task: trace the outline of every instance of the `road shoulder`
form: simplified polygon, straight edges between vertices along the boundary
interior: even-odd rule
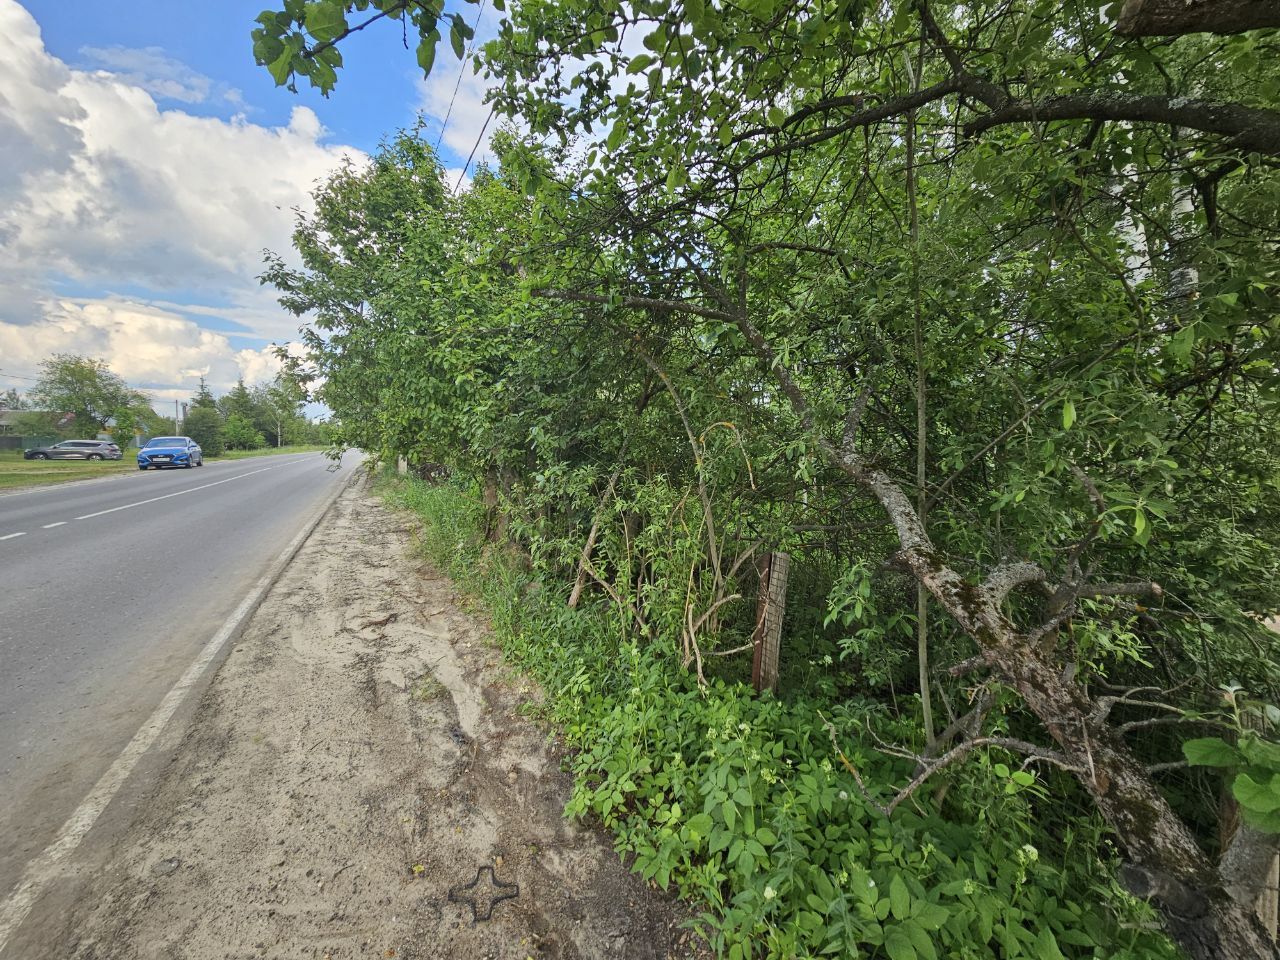
[[[479,626],[459,608],[451,585],[412,556],[410,531],[360,482],[345,491],[268,595],[210,686],[177,753],[88,896],[49,943],[52,956],[81,958],[366,957],[659,957],[679,955],[681,909],[628,873],[600,834],[562,819],[571,784],[552,739],[520,709],[539,698],[531,683],[509,672]]]

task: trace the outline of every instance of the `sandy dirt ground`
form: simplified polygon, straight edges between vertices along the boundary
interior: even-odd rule
[[[548,732],[521,712],[539,693],[504,666],[480,627],[459,608],[452,586],[413,554],[410,520],[387,511],[363,478],[343,494],[268,596],[209,688],[181,746],[100,881],[55,942],[59,956],[76,960],[270,958],[662,958],[690,953],[681,906],[649,889],[623,867],[603,834],[562,818],[570,784]]]

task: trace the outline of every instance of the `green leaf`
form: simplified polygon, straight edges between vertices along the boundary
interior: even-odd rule
[[[1052,931],[1045,925],[1040,931],[1035,943],[1034,956],[1039,960],[1065,960]]]
[[[911,900],[909,892],[900,874],[895,874],[889,885],[888,893],[892,914],[896,919],[905,920],[910,914],[910,904]]]
[[[628,75],[635,75],[645,71],[655,62],[657,58],[648,54],[639,54],[631,59],[627,69]]]
[[[282,41],[278,37],[262,36],[254,41],[253,50],[256,63],[263,65],[273,64],[281,55],[284,49]]]
[[[690,817],[685,826],[687,831],[692,835],[699,837],[707,837],[712,829],[713,821],[712,817],[706,813],[702,813]]]
[[[1069,430],[1076,420],[1076,410],[1074,404],[1070,399],[1064,402],[1062,413],[1063,430]]]
[[[288,82],[293,71],[294,53],[289,49],[285,49],[278,57],[267,66],[277,86],[283,86]]]
[[[417,61],[425,76],[431,72],[436,54],[436,46],[440,37],[438,31],[432,30],[430,34],[422,38],[417,47]]]
[[[621,145],[625,139],[627,134],[627,126],[625,120],[619,119],[614,124],[606,140],[606,148],[611,152],[616,151]]]
[[[1280,772],[1280,744],[1263,740],[1255,736],[1249,736],[1243,739],[1239,747],[1239,753],[1248,761],[1249,765],[1268,769],[1274,772]]]
[[[756,840],[761,844],[768,846],[777,843],[777,837],[770,828],[762,826],[756,830],[754,835]]]
[[[911,940],[904,930],[897,926],[893,926],[886,931],[884,945],[890,960],[916,960],[917,952]]]
[[[924,928],[911,919],[903,923],[902,928],[919,956],[925,960],[936,960],[937,954],[931,938]]]
[[[453,25],[450,30],[450,39],[451,45],[456,57],[460,60],[465,56],[465,39],[462,30],[465,25],[457,15],[454,15],[453,21]]]
[[[1246,773],[1240,773],[1235,779],[1232,785],[1232,793],[1241,806],[1257,813],[1267,814],[1280,810],[1280,774],[1274,775],[1266,781],[1259,782]]]
[[[732,801],[725,801],[721,807],[722,816],[726,826],[730,831],[734,830],[737,820],[737,810]]]
[[[306,4],[305,27],[314,39],[320,42],[334,41],[347,30],[347,23],[342,3],[337,0],[320,0],[320,2]]]
[[[1182,752],[1189,763],[1195,766],[1218,767],[1232,767],[1244,765],[1245,759],[1236,748],[1219,738],[1199,738],[1186,741],[1182,744]]]

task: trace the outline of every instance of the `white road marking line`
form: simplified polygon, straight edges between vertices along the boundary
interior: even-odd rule
[[[0,955],[4,952],[10,938],[25,920],[37,900],[49,883],[61,875],[59,863],[75,850],[126,781],[136,765],[160,736],[165,726],[225,643],[252,612],[349,482],[349,476],[296,535],[204,647],[196,659],[165,697],[62,827],[55,839],[38,857],[30,861],[20,881],[0,908]]]
[[[186,494],[270,470],[276,467],[267,467],[258,470],[202,485],[181,490],[173,493],[80,516],[73,518],[77,520],[84,520],[135,507]]]
[[[50,529],[64,525],[68,522],[64,521],[61,521],[54,523],[43,525],[42,529]]]
[[[26,535],[26,532],[18,532],[3,536],[0,536],[0,541],[8,540]]]

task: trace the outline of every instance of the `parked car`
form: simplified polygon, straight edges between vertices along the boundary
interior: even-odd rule
[[[139,471],[154,467],[158,469],[172,466],[190,468],[203,465],[202,449],[190,437],[157,437],[151,439],[138,451],[137,458]]]
[[[122,452],[114,442],[93,440],[68,440],[49,446],[23,450],[23,457],[27,460],[58,460],[75,459],[98,460],[122,460]]]

